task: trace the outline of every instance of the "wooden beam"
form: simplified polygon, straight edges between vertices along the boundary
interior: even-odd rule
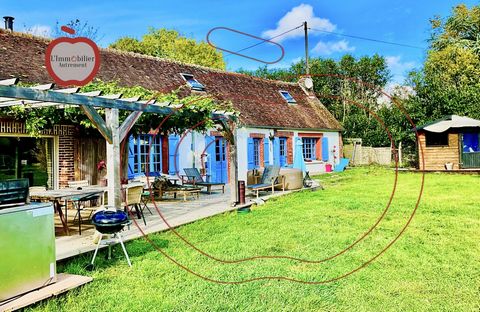
[[[165,115],[170,114],[173,110],[168,107],[161,107],[157,105],[148,105],[137,102],[127,102],[120,99],[109,99],[98,97],[91,97],[78,94],[67,94],[51,91],[45,91],[28,88],[3,86],[0,85],[0,97],[5,97],[37,101],[52,102],[61,104],[78,105],[82,105],[94,107],[113,108],[131,111],[140,111]]]
[[[19,79],[17,78],[14,78],[10,79],[0,80],[0,85],[7,86],[14,85],[18,83]]]
[[[134,96],[136,97],[126,98],[121,98],[122,101],[131,102],[138,102],[140,98],[140,96]]]
[[[110,99],[117,99],[121,98],[123,94],[121,93],[117,93],[119,94],[110,94],[101,96],[101,98]]]
[[[82,105],[81,107],[89,119],[94,125],[109,144],[112,144],[112,133],[110,129],[106,125],[105,121],[100,115],[94,108],[90,106],[86,106]]]
[[[47,84],[39,85],[31,87],[32,89],[41,90],[49,90],[53,88],[54,84],[53,83],[49,83]]]
[[[13,86],[6,86],[0,85],[0,98],[9,98],[12,100],[7,103],[1,103],[2,108],[21,104],[18,100],[33,101],[30,103],[37,103],[44,102],[53,105],[53,103],[58,103],[58,105],[73,105],[108,108],[113,108],[130,111],[140,111],[150,113],[155,113],[163,115],[167,115],[173,113],[175,109],[167,106],[171,103],[166,102],[162,103],[155,103],[153,106],[151,101],[143,101],[131,102],[120,99],[110,99],[99,97],[100,91],[95,91],[84,93],[73,93],[74,89],[50,90],[37,90],[32,88],[28,88]],[[221,119],[225,120],[234,119],[235,115],[228,119],[227,113],[223,114],[211,113],[211,119]]]
[[[144,112],[133,112],[129,114],[129,115],[124,121],[120,127],[119,129],[120,141],[121,142],[125,139],[130,130],[133,126],[136,123],[143,113]]]

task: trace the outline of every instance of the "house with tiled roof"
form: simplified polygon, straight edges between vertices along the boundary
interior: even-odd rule
[[[207,94],[218,100],[231,102],[235,110],[239,112],[238,123],[235,134],[238,156],[239,180],[246,180],[249,171],[271,164],[287,167],[293,164],[294,148],[301,148],[309,172],[314,173],[324,172],[327,164],[333,165],[340,158],[342,142],[341,137],[341,125],[315,96],[303,83],[292,83],[270,80],[147,56],[102,48],[100,69],[96,77],[104,81],[116,81],[122,86],[139,86],[166,93],[184,86],[182,95],[197,94]],[[182,168],[191,167],[205,168],[215,182],[228,182],[228,144],[217,129],[212,129],[206,133],[192,132],[180,140],[180,136],[175,134],[157,136],[152,144],[149,169],[150,174],[182,172]],[[51,164],[52,180],[56,180],[51,186],[63,186],[66,180],[87,179],[96,184],[94,164],[104,156],[105,151],[95,139],[76,137],[74,129],[66,127],[63,131],[47,133],[44,138],[50,138]],[[1,30],[0,35],[0,80],[16,77],[27,82],[42,84],[52,81],[44,65],[45,53],[49,40]],[[145,174],[146,168],[145,145],[149,144],[149,134],[129,137],[129,177]],[[4,125],[17,121],[2,120],[0,126],[0,137],[13,137],[26,134],[20,124],[9,128]],[[6,148],[13,143],[0,140]],[[176,149],[178,153],[177,165],[174,160]],[[300,141],[304,144],[298,147],[296,141]]]

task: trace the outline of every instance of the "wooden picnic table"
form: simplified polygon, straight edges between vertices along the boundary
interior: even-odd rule
[[[49,201],[53,202],[54,208],[56,212],[58,212],[64,230],[67,236],[69,235],[69,231],[67,223],[67,205],[68,201],[74,198],[83,197],[92,194],[103,192],[107,191],[107,187],[99,186],[86,186],[88,187],[74,188],[66,188],[55,190],[32,191],[30,194],[30,199],[34,201]],[[62,208],[61,201],[64,201],[65,213],[63,213]]]

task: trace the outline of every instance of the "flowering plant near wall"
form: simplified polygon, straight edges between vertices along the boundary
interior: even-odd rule
[[[336,154],[336,145],[334,145],[333,147],[332,154],[333,152],[334,164],[336,164],[337,157]]]
[[[105,160],[102,160],[98,162],[97,165],[97,169],[101,174],[106,168],[106,164]]]

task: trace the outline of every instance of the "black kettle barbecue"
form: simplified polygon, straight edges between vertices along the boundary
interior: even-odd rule
[[[113,234],[121,231],[125,225],[130,222],[126,213],[119,210],[115,211],[105,210],[95,213],[92,218],[92,223],[94,224],[97,231],[103,234]]]
[[[102,238],[100,238],[98,242],[91,262],[86,268],[93,269],[95,259],[98,252],[99,247],[103,244],[108,246],[108,259],[111,259],[111,248],[113,244],[121,243],[120,244],[127,260],[129,266],[132,266],[122,238],[121,232],[126,224],[130,224],[130,221],[126,212],[119,210],[103,210],[95,213],[92,217],[92,223],[95,226],[96,230],[102,234]],[[107,239],[103,239],[103,235],[111,235],[111,237]]]

